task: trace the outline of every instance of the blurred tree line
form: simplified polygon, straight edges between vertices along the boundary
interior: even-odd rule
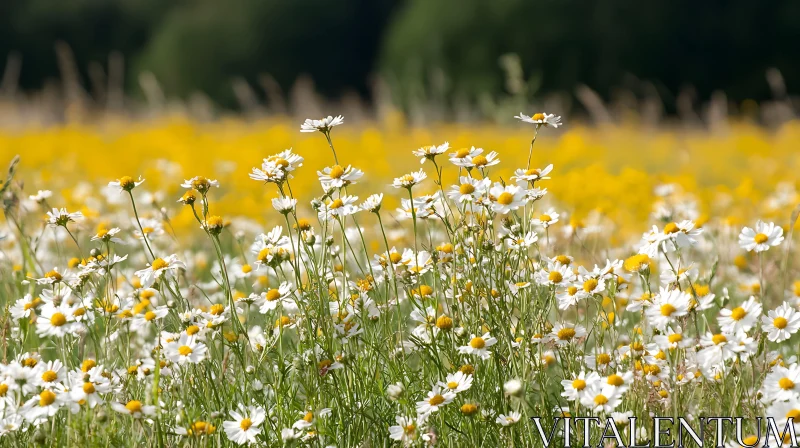
[[[112,51],[124,55],[127,93],[137,94],[136,74],[150,70],[168,96],[184,98],[198,89],[226,108],[237,106],[230,80],[237,76],[257,85],[259,76],[267,73],[286,91],[302,73],[311,76],[319,93],[334,98],[349,89],[368,97],[373,74],[382,75],[400,105],[432,96],[475,99],[483,95],[521,94],[530,98],[549,92],[569,92],[583,83],[607,98],[619,87],[636,93],[645,79],[668,105],[679,90],[690,85],[701,100],[720,88],[733,100],[770,98],[774,94],[764,77],[772,66],[781,72],[791,93],[797,92],[800,81],[800,1],[755,2],[747,0],[600,0],[225,0],[0,0],[0,67],[7,65],[9,53],[21,60],[19,87],[32,91],[61,76],[53,45],[58,41],[68,44],[85,84],[91,62],[105,67]],[[515,70],[523,85],[509,85],[509,70]],[[518,55],[511,67],[503,62],[508,54]]]

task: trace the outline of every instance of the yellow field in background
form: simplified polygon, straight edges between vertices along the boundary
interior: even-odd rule
[[[792,122],[773,132],[745,123],[733,123],[724,131],[645,130],[634,126],[586,127],[567,122],[563,130],[543,129],[534,149],[533,167],[554,163],[553,179],[541,184],[550,191],[549,200],[555,207],[581,219],[596,209],[620,226],[620,232],[629,236],[644,231],[654,198],[654,186],[667,182],[676,183],[697,196],[703,215],[744,224],[759,217],[787,224],[793,206],[777,206],[768,200],[782,184],[791,197],[800,172],[800,122]],[[145,189],[164,191],[164,204],[175,209],[177,224],[192,224],[192,217],[174,203],[180,195],[179,181],[198,175],[219,179],[222,187],[214,193],[213,211],[228,217],[237,216],[276,219],[268,200],[277,195],[274,186],[264,186],[248,178],[248,172],[266,156],[290,147],[306,159],[291,185],[296,196],[308,198],[322,194],[315,171],[334,162],[323,135],[299,133],[300,120],[275,120],[252,122],[228,120],[208,124],[177,119],[151,123],[106,123],[95,126],[76,125],[15,131],[0,131],[0,161],[4,166],[16,153],[22,156],[19,173],[29,195],[46,188],[55,192],[50,205],[82,210],[89,215],[98,213],[85,201],[87,194],[97,194],[97,187],[124,175],[146,177]],[[389,124],[358,125],[347,122],[333,131],[333,140],[341,162],[363,169],[366,178],[350,192],[365,198],[368,193],[389,192],[392,178],[421,167],[411,151],[422,146],[449,141],[452,148],[475,146],[500,153],[501,164],[490,171],[492,179],[509,179],[514,168],[524,167],[533,130],[526,126],[502,127],[487,125],[435,125],[422,130]],[[456,182],[456,170],[445,158],[445,185]],[[436,187],[429,178],[416,193],[431,193]],[[430,177],[433,168],[425,165]]]

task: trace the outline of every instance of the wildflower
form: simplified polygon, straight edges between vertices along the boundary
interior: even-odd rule
[[[61,338],[68,334],[72,334],[77,328],[74,322],[74,311],[70,305],[66,303],[62,303],[58,306],[51,303],[47,303],[42,307],[41,314],[36,321],[37,334],[41,336],[53,336]]]
[[[69,222],[76,222],[82,220],[84,217],[81,212],[76,212],[70,213],[64,208],[59,209],[53,208],[51,212],[47,212],[48,220],[48,225],[52,227],[66,227]]]
[[[525,190],[517,185],[508,185],[504,186],[496,182],[493,187],[489,190],[490,197],[493,199],[492,206],[492,210],[497,213],[506,214],[525,205]]]
[[[416,403],[416,409],[418,414],[423,415],[428,415],[437,412],[442,407],[452,402],[456,398],[456,393],[448,390],[443,390],[437,385],[428,393],[426,399]]]
[[[518,422],[521,418],[521,413],[515,411],[511,411],[508,415],[500,414],[496,419],[496,423],[497,423],[503,426],[509,426],[514,424]]]
[[[515,180],[519,183],[525,184],[529,182],[535,182],[539,180],[545,180],[551,178],[547,175],[553,170],[553,165],[549,164],[543,169],[536,168],[526,169],[528,170],[519,169],[515,170],[515,174],[510,179]]]
[[[564,390],[560,395],[571,401],[579,401],[591,391],[593,386],[601,381],[600,377],[597,373],[593,372],[588,373],[581,371],[578,376],[572,379],[566,379],[561,381],[561,384]]]
[[[498,155],[494,150],[483,156],[483,149],[473,147],[472,149],[465,153],[461,150],[455,154],[451,154],[451,158],[450,161],[455,165],[470,170],[477,167],[477,168],[482,169],[499,164],[500,162]]]
[[[213,187],[219,187],[219,182],[216,180],[210,180],[202,176],[196,176],[188,180],[185,180],[181,185],[181,187],[195,190],[204,195],[206,193]]]
[[[344,168],[338,164],[331,167],[327,167],[322,170],[317,172],[318,177],[324,191],[329,191],[333,189],[337,189],[354,184],[365,174],[360,170],[348,165]]]
[[[132,177],[128,176],[123,176],[115,181],[109,182],[108,187],[113,188],[119,189],[120,194],[124,191],[129,192],[143,183],[144,179],[143,180],[140,176],[138,181],[135,181]]]
[[[403,384],[400,382],[396,382],[398,383],[390,384],[387,388],[386,394],[388,398],[393,401],[397,401],[403,393],[405,389]]]
[[[297,204],[297,200],[293,198],[285,197],[272,199],[272,204],[274,209],[280,213],[285,215],[291,212],[295,208]]]
[[[720,310],[718,321],[720,325],[720,329],[724,332],[731,332],[746,331],[750,330],[757,321],[761,314],[762,308],[761,304],[756,301],[755,297],[751,296],[747,301],[731,310],[724,308]]]
[[[266,417],[266,413],[263,408],[255,406],[246,406],[240,403],[237,410],[232,410],[229,412],[233,420],[228,420],[223,422],[223,428],[229,440],[239,445],[257,443],[257,436],[261,434],[262,430],[260,427]]]
[[[401,442],[407,446],[411,445],[419,436],[419,427],[424,423],[424,419],[402,416],[396,416],[394,421],[398,424],[389,427],[389,437],[393,440]]]
[[[531,221],[532,225],[540,226],[546,229],[558,222],[560,215],[553,208],[549,208],[546,212],[541,214],[536,218]]]
[[[293,301],[289,300],[292,290],[291,284],[287,282],[282,282],[280,286],[276,289],[270,289],[261,295],[263,300],[259,310],[263,314],[276,309],[280,305],[285,308],[294,309],[298,308]]]
[[[488,178],[481,179],[477,179],[470,176],[460,176],[460,185],[453,185],[446,195],[458,203],[469,202],[476,202],[487,193],[491,182]]]
[[[110,229],[100,228],[97,232],[91,239],[91,241],[96,241],[111,242],[124,245],[125,243],[122,239],[115,237],[122,230],[119,228],[114,228]]]
[[[561,122],[561,117],[553,114],[541,113],[536,113],[531,116],[528,116],[520,112],[519,115],[514,117],[524,122],[534,124],[538,127],[542,126],[547,127],[551,127],[556,128],[563,124]]]
[[[194,192],[190,190],[191,191],[186,191],[178,200],[177,202],[181,202],[185,205],[193,205],[196,201],[197,197],[195,193]]]
[[[124,404],[117,402],[111,403],[112,409],[123,414],[130,415],[134,418],[138,419],[147,416],[151,416],[155,415],[156,406],[150,405],[144,405],[141,401],[135,400],[131,400]]]
[[[449,144],[450,143],[446,142],[441,145],[436,145],[426,146],[413,151],[411,152],[415,156],[420,157],[420,163],[423,164],[425,160],[429,160],[433,161],[435,157],[446,152],[449,148]]]
[[[665,288],[661,288],[660,292],[656,296],[652,305],[646,311],[649,323],[659,329],[663,329],[677,318],[686,315],[689,310],[689,305],[690,295],[680,290],[669,290]]]
[[[765,223],[759,220],[756,224],[755,229],[744,227],[739,236],[739,246],[748,251],[762,252],[767,250],[771,247],[778,246],[783,240],[783,229],[773,223]]]
[[[456,373],[448,374],[445,381],[438,384],[443,388],[446,388],[451,391],[455,393],[459,393],[468,390],[472,385],[473,380],[471,375],[467,375],[460,371],[454,372]]]
[[[793,308],[784,301],[777,309],[768,311],[767,316],[761,316],[761,319],[764,331],[767,332],[767,337],[770,341],[777,342],[781,342],[788,339],[800,329],[800,314]]]
[[[581,404],[596,413],[611,413],[621,402],[621,395],[613,386],[599,382],[591,385],[586,393],[580,400]]]
[[[164,348],[165,353],[167,358],[176,363],[183,364],[187,362],[196,364],[202,361],[205,357],[208,348],[201,342],[197,341],[195,336],[189,336],[183,333],[178,340],[167,343]]]
[[[35,299],[29,294],[27,294],[21,299],[16,300],[13,306],[9,310],[12,317],[17,320],[28,318],[32,316],[33,311],[41,301],[40,299]]]
[[[358,197],[345,195],[337,199],[333,199],[323,203],[318,212],[319,220],[328,220],[337,217],[345,217],[356,213],[360,210],[356,204]]]
[[[339,115],[335,117],[328,116],[319,120],[307,119],[304,122],[301,126],[301,132],[313,132],[318,131],[325,134],[329,133],[332,128],[343,123],[343,115]]]
[[[775,401],[785,401],[800,396],[800,367],[796,362],[789,367],[777,366],[767,376],[764,380],[762,388],[762,401],[767,403]]]
[[[49,190],[39,190],[38,189],[37,194],[29,196],[29,199],[40,204],[42,204],[48,199],[52,196],[52,192]]]
[[[518,396],[522,392],[523,386],[521,381],[517,379],[513,379],[504,383],[503,388],[505,396]]]
[[[567,322],[560,322],[554,326],[551,333],[551,340],[560,346],[571,344],[576,340],[586,336],[587,332],[584,326]]]
[[[475,148],[474,146],[470,148],[462,148],[458,150],[454,153],[450,153],[450,162],[457,166],[461,167],[465,167],[471,164],[473,159],[481,155],[484,149],[480,148]]]
[[[419,171],[410,173],[400,177],[394,179],[392,186],[396,188],[402,188],[411,189],[413,186],[418,184],[427,178],[427,174],[421,169]]]
[[[491,352],[487,349],[497,343],[497,339],[493,338],[488,332],[480,336],[471,335],[469,343],[466,345],[458,348],[460,354],[470,354],[478,356],[485,360],[491,356]]]
[[[373,213],[379,213],[383,199],[383,194],[374,194],[370,196],[361,204],[360,209],[366,211]]]
[[[219,235],[225,227],[225,222],[222,217],[216,215],[212,215],[207,218],[204,222],[202,228],[212,235]]]
[[[165,258],[156,258],[151,262],[147,268],[135,272],[135,274],[141,281],[142,286],[147,287],[153,286],[154,282],[163,276],[171,274],[174,275],[180,269],[185,269],[186,267],[184,263],[178,259],[177,254],[173,254]]]

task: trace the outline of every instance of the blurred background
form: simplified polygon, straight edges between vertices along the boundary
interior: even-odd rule
[[[177,110],[198,119],[212,119],[229,113],[316,116],[331,113],[331,104],[354,120],[399,110],[413,122],[483,120],[507,122],[516,113],[533,105],[570,116],[585,115],[597,121],[623,119],[629,114],[651,122],[673,117],[700,121],[714,114],[749,116],[768,126],[791,119],[800,85],[800,2],[791,0],[755,1],[625,0],[226,0],[1,0],[0,9],[0,104],[18,120],[28,116],[57,123],[73,114],[113,113],[134,116]]]

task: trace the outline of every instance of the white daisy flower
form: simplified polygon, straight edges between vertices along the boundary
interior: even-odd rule
[[[154,284],[160,277],[167,275],[175,275],[179,269],[186,269],[185,264],[179,260],[177,254],[173,254],[165,258],[157,258],[152,261],[147,268],[135,272],[135,275],[140,279],[142,286],[148,288]]]
[[[84,216],[81,212],[76,212],[70,213],[64,208],[59,209],[53,208],[52,211],[47,212],[48,220],[47,222],[49,226],[54,227],[63,226],[61,227],[66,227],[69,222],[75,222],[83,220]]]
[[[372,194],[360,205],[360,209],[366,211],[370,212],[375,213],[379,212],[382,204],[383,198],[383,194]]]
[[[751,296],[747,301],[731,310],[725,308],[721,309],[718,317],[718,321],[721,331],[734,333],[740,331],[748,331],[755,325],[762,312],[762,305],[756,301],[755,297]]]
[[[434,160],[436,156],[440,155],[446,152],[449,148],[449,144],[450,143],[446,142],[440,145],[434,145],[422,147],[411,152],[415,156],[420,157],[420,163],[424,164],[425,160]]]
[[[553,164],[549,164],[543,169],[536,168],[526,169],[528,170],[519,169],[515,170],[514,176],[511,177],[512,180],[515,180],[519,183],[526,184],[529,182],[534,182],[540,180],[544,180],[551,178],[547,175],[553,170]]]
[[[487,349],[497,343],[497,339],[491,336],[489,331],[481,336],[475,336],[473,333],[470,337],[470,341],[467,345],[459,347],[459,353],[476,355],[485,360],[490,358],[491,352]]]
[[[342,124],[344,119],[342,115],[335,116],[337,117],[328,116],[318,120],[310,119],[306,119],[302,125],[300,131],[305,133],[318,131],[324,133],[329,133],[332,128]]]
[[[800,329],[800,313],[785,302],[777,308],[768,312],[766,316],[762,316],[761,319],[763,326],[763,330],[768,333],[767,337],[770,341],[777,342],[781,342],[788,339]]]
[[[518,422],[521,418],[521,413],[515,411],[511,411],[508,415],[502,414],[498,415],[495,422],[503,426],[509,426],[514,424]]]
[[[135,400],[131,400],[124,404],[117,402],[112,402],[111,405],[112,409],[120,413],[132,416],[132,417],[137,419],[155,415],[156,407],[152,405],[144,405],[141,401]]]
[[[335,217],[343,217],[355,214],[360,210],[356,203],[359,197],[350,195],[346,195],[339,198],[330,200],[321,204],[318,214],[320,220],[329,220]]]
[[[756,224],[755,229],[744,227],[739,236],[739,246],[748,251],[762,252],[767,250],[771,247],[778,246],[784,240],[783,233],[783,229],[773,223],[765,223],[759,220]]]
[[[588,374],[582,370],[579,375],[573,379],[566,379],[561,381],[561,384],[564,390],[560,395],[570,401],[579,401],[592,390],[591,386],[601,381],[600,376],[595,372],[589,372]]]
[[[610,413],[614,411],[617,406],[621,403],[621,395],[614,386],[600,382],[592,384],[586,393],[581,399],[580,403],[587,408],[596,413]]]
[[[283,197],[279,198],[273,198],[272,201],[273,208],[277,211],[282,214],[287,214],[291,212],[296,206],[298,201],[296,199],[287,197]]]
[[[223,428],[229,440],[239,445],[249,444],[253,444],[257,442],[257,436],[261,434],[262,430],[260,427],[266,417],[266,413],[263,408],[255,406],[246,406],[240,403],[237,410],[232,410],[229,412],[233,420],[228,420],[223,422]]]
[[[207,192],[213,187],[219,188],[219,182],[216,180],[211,180],[206,178],[202,176],[195,176],[188,180],[185,180],[181,185],[181,187],[189,189],[193,189],[203,194]]]
[[[585,337],[587,333],[586,328],[581,325],[568,322],[558,322],[553,328],[549,339],[561,347],[572,343],[577,339]]]
[[[396,188],[404,188],[409,189],[414,186],[420,183],[427,178],[427,174],[421,169],[418,171],[409,173],[393,180],[392,186]]]
[[[492,210],[497,213],[506,214],[525,205],[526,201],[525,189],[517,185],[508,185],[504,186],[499,183],[495,183],[489,191],[490,196],[492,199]]]
[[[115,181],[109,182],[108,187],[118,189],[120,194],[124,191],[130,191],[142,184],[145,180],[140,177],[136,182],[131,176],[123,176]]]
[[[646,313],[649,323],[660,330],[664,329],[676,319],[685,315],[689,312],[689,308],[691,296],[683,291],[677,290],[669,290],[662,287],[654,299],[653,305],[647,308]]]
[[[761,391],[763,395],[762,401],[766,403],[770,403],[774,401],[785,401],[796,397],[800,397],[800,367],[797,363],[793,363],[789,368],[778,365],[767,376],[764,380]]]
[[[448,374],[445,381],[439,383],[439,385],[450,390],[455,393],[459,393],[467,390],[471,387],[473,380],[472,375],[467,375],[460,371],[450,374]]]
[[[327,192],[331,190],[336,189],[355,184],[364,175],[363,171],[355,168],[350,165],[343,167],[337,164],[330,167],[326,167],[321,171],[317,171],[318,178],[323,190]]]
[[[468,202],[476,202],[480,198],[486,194],[492,181],[486,178],[478,179],[468,176],[460,176],[460,185],[453,185],[447,194],[449,198],[459,203]]]
[[[560,214],[556,212],[552,207],[545,212],[541,214],[530,222],[534,225],[543,227],[546,229],[559,221]]]
[[[428,415],[436,412],[440,410],[440,408],[452,402],[456,398],[456,393],[448,390],[444,390],[438,385],[428,392],[426,399],[416,403],[416,409],[418,414],[423,415]]]
[[[196,364],[202,361],[205,357],[207,350],[206,345],[201,342],[197,341],[195,336],[190,336],[186,334],[181,334],[180,338],[176,341],[174,340],[166,344],[164,348],[166,357],[173,362],[183,365],[188,362]]]
[[[553,114],[541,113],[536,113],[531,116],[528,116],[520,112],[519,115],[514,117],[524,122],[534,124],[538,126],[551,127],[556,128],[563,124],[561,122],[561,117]]]

